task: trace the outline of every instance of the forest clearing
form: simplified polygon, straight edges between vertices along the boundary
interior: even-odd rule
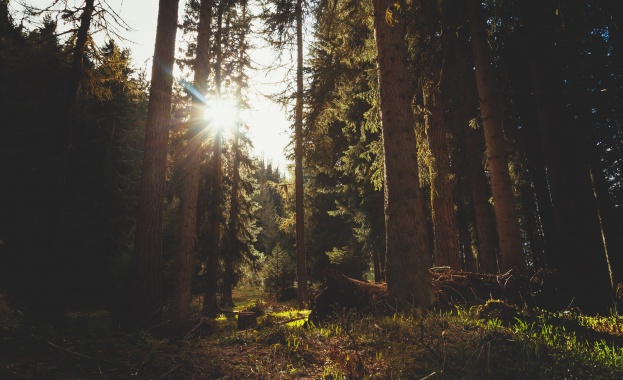
[[[616,0],[13,0],[0,0],[0,379],[544,379],[623,379],[623,18]]]

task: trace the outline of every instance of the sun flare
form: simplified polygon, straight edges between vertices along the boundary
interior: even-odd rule
[[[240,113],[238,105],[231,99],[221,98],[223,99],[208,99],[204,113],[204,117],[211,127],[220,130],[230,130],[234,128],[239,119],[239,113]]]

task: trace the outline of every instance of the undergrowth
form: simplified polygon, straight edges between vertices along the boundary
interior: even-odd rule
[[[623,378],[623,320],[622,316],[590,317],[575,313],[551,313],[543,311],[520,311],[512,320],[489,315],[485,319],[481,309],[456,309],[449,312],[432,311],[388,316],[364,316],[346,312],[317,327],[305,321],[308,312],[255,302],[249,308],[262,308],[265,315],[259,317],[257,327],[243,331],[237,330],[235,318],[223,318],[216,321],[210,331],[182,339],[169,339],[161,330],[143,330],[129,334],[116,331],[104,313],[95,314],[88,324],[60,329],[49,326],[19,326],[11,316],[3,316],[0,347],[0,378],[48,378],[53,379],[98,378],[141,379],[158,378],[184,379],[188,378],[231,379],[236,378],[281,379],[617,379]]]

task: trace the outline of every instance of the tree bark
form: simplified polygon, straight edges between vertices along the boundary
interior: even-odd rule
[[[194,64],[193,95],[188,146],[184,164],[184,186],[181,197],[180,241],[176,259],[174,286],[171,302],[171,325],[174,330],[181,328],[188,320],[191,300],[192,276],[197,236],[197,213],[200,173],[201,148],[204,137],[202,133],[206,123],[204,117],[208,77],[210,69],[209,63],[210,59],[210,22],[212,18],[212,0],[202,0],[200,10],[197,38],[197,48]]]
[[[218,127],[212,129],[214,136],[213,158],[212,191],[212,206],[210,211],[208,255],[206,266],[206,288],[204,293],[203,314],[208,317],[216,317],[220,311],[218,304],[217,293],[218,289],[218,276],[220,263],[222,242],[222,221],[223,185],[222,150],[222,130]],[[216,94],[217,100],[221,98],[222,43],[222,36],[224,5],[222,1],[218,4],[217,27],[215,38],[216,57],[215,68],[215,80]]]
[[[166,164],[168,137],[171,115],[171,96],[173,79],[171,73],[173,68],[177,27],[178,4],[180,0],[160,0],[154,56],[153,60],[150,92],[144,149],[144,155],[139,196],[132,276],[134,283],[132,289],[132,300],[130,308],[134,325],[146,326],[158,320],[162,304],[160,286],[163,204],[166,179]]]
[[[305,230],[304,222],[305,218],[304,211],[303,148],[303,60],[302,5],[302,0],[297,0],[295,9],[296,17],[297,57],[297,67],[296,80],[297,84],[295,116],[295,192],[296,232],[296,246],[297,268],[298,303],[300,309],[305,308],[308,302],[307,275],[306,264],[305,238],[304,234]]]
[[[480,270],[485,273],[498,273],[499,269],[497,259],[496,249],[495,226],[493,215],[489,201],[490,188],[485,175],[482,160],[484,158],[482,142],[479,144],[478,137],[479,131],[470,127],[469,123],[465,123],[465,142],[468,159],[468,168],[471,194],[476,222],[476,229],[478,241],[478,254]]]
[[[426,109],[425,122],[427,136],[432,157],[432,161],[429,165],[431,186],[431,203],[434,238],[433,254],[435,266],[447,266],[456,270],[461,269],[461,259],[459,250],[458,233],[454,201],[454,187],[451,180],[450,151],[447,134],[450,133],[445,126],[443,102],[439,89],[431,86],[424,89],[424,105]]]
[[[468,0],[468,13],[471,35],[481,113],[484,128],[488,166],[490,174],[494,208],[498,231],[499,242],[501,253],[501,266],[503,271],[513,269],[522,274],[527,273],[527,266],[522,246],[522,242],[517,213],[515,208],[512,184],[509,172],[506,145],[503,132],[501,110],[497,98],[494,73],[490,49],[487,40],[485,25],[482,14],[482,9],[479,0]]]
[[[420,193],[413,111],[411,107],[412,92],[406,65],[406,47],[403,38],[402,23],[397,20],[398,11],[391,0],[374,0],[374,24],[377,53],[377,65],[379,81],[380,102],[384,155],[384,181],[387,266],[386,275],[390,300],[403,310],[416,306],[421,307],[431,307],[435,299],[427,272],[432,263],[432,254],[429,239],[423,199]]]

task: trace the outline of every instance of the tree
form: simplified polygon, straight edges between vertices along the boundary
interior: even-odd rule
[[[487,161],[490,174],[494,208],[496,217],[501,255],[501,264],[502,270],[513,269],[524,275],[527,271],[527,266],[522,247],[522,242],[517,213],[515,207],[512,183],[510,178],[504,133],[502,126],[502,116],[495,89],[495,78],[490,50],[487,40],[481,6],[479,0],[468,0],[467,6],[472,42],[473,53],[476,70],[477,85],[486,144]]]
[[[296,22],[297,56],[296,83],[295,128],[294,138],[295,140],[295,177],[296,219],[296,244],[298,299],[299,308],[302,309],[306,307],[308,300],[307,275],[305,245],[305,228],[304,223],[305,217],[304,212],[303,153],[303,17],[302,0],[296,0],[295,12]]]
[[[385,162],[384,167],[386,243],[387,265],[386,272],[389,295],[402,310],[412,306],[429,307],[435,302],[427,269],[431,267],[432,254],[429,239],[422,195],[420,194],[413,112],[411,108],[412,92],[409,83],[406,62],[406,49],[399,16],[399,7],[390,0],[374,0],[374,27],[376,39],[380,104],[384,153]]]
[[[130,323],[134,326],[146,326],[158,320],[162,304],[160,286],[163,204],[166,181],[166,166],[168,135],[171,117],[171,98],[173,79],[171,74],[173,68],[177,27],[178,0],[159,0],[159,7],[156,38],[152,70],[150,94],[144,148],[144,154],[138,206],[132,277],[132,287],[130,307]]]
[[[186,148],[184,186],[181,197],[181,212],[180,241],[176,263],[174,289],[171,301],[171,315],[172,327],[176,329],[181,327],[187,322],[191,300],[192,274],[197,236],[197,208],[199,191],[201,146],[203,146],[203,130],[205,126],[204,114],[206,103],[207,84],[210,68],[210,25],[212,17],[212,0],[202,0],[200,6],[197,40],[196,56],[194,62],[194,77],[193,81],[191,118],[189,122],[188,144]]]

